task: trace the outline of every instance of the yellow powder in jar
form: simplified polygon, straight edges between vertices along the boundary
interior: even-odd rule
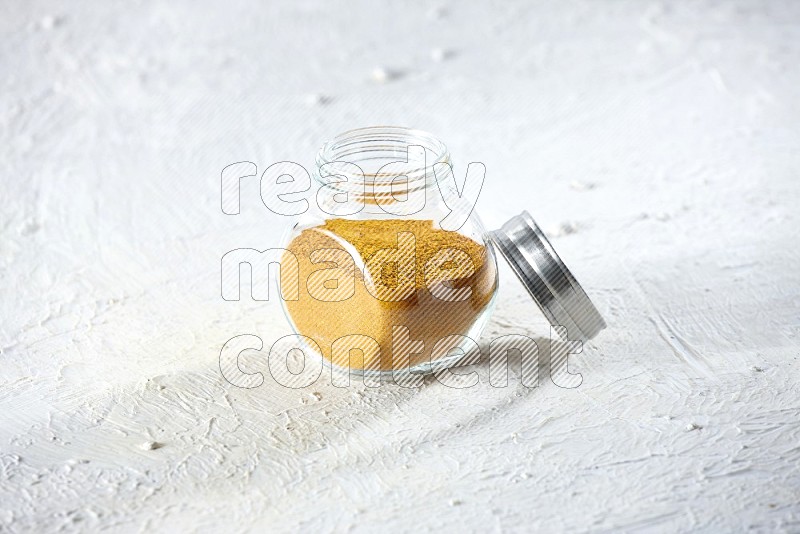
[[[392,345],[393,327],[406,327],[407,341],[400,340],[401,350],[409,356],[400,362],[395,354],[394,367],[405,367],[431,361],[432,350],[438,340],[454,334],[465,335],[488,304],[496,289],[496,268],[484,246],[461,234],[436,228],[431,220],[364,220],[330,219],[322,225],[305,229],[291,241],[281,263],[281,283],[283,294],[289,294],[291,285],[299,280],[299,296],[297,300],[286,300],[285,305],[298,333],[313,340],[325,358],[341,368],[388,370],[393,368]]]

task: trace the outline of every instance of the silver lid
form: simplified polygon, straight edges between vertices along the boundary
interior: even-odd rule
[[[514,216],[499,229],[488,233],[491,240],[510,265],[518,277],[552,325],[566,327],[569,339],[579,339],[584,342],[596,336],[607,324],[580,285],[561,260],[544,234],[529,214],[524,210],[520,215]]]

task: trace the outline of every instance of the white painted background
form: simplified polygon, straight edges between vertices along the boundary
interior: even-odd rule
[[[236,0],[219,3],[75,3],[14,0],[0,8],[0,200],[0,531],[70,531],[438,531],[450,526],[471,531],[800,531],[800,254],[798,246],[800,187],[800,4],[795,2],[513,2],[494,5],[451,1],[433,5],[309,0],[260,6]],[[240,217],[224,216],[219,209],[219,171],[230,162],[252,160],[260,169],[285,158],[310,165],[319,145],[341,130],[376,124],[407,125],[429,130],[449,144],[456,166],[482,160],[489,172],[478,208],[490,228],[525,208],[554,236],[554,244],[602,309],[610,327],[572,361],[585,380],[577,390],[559,389],[547,380],[537,389],[488,387],[486,363],[476,366],[482,385],[460,391],[429,381],[421,390],[333,388],[328,378],[304,390],[283,389],[270,380],[255,390],[237,389],[221,379],[218,350],[233,334],[256,333],[267,346],[289,331],[277,303],[223,302],[219,295],[219,258],[230,248],[275,246],[285,221],[263,209],[256,181],[245,183]],[[506,269],[498,309],[483,341],[505,332],[547,337],[547,324]],[[264,358],[248,357],[247,369],[266,371]],[[383,83],[373,77],[376,66],[389,75]]]

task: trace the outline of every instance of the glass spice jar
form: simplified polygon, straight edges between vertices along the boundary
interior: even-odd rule
[[[316,199],[284,236],[280,278],[282,293],[294,294],[297,298],[282,300],[287,318],[308,347],[336,368],[364,374],[405,372],[423,374],[472,361],[479,352],[477,342],[493,310],[498,287],[497,247],[552,324],[564,326],[570,339],[591,340],[606,324],[528,213],[511,218],[499,231],[487,232],[464,193],[470,178],[469,171],[460,194],[445,144],[426,132],[400,127],[369,127],[342,133],[320,148],[313,177],[321,184]]]

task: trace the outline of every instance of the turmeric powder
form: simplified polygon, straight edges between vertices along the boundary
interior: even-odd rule
[[[431,361],[432,351],[437,341],[453,334],[466,335],[489,304],[496,290],[497,278],[495,263],[486,247],[459,233],[435,228],[432,220],[380,219],[363,220],[329,219],[324,224],[302,230],[289,244],[281,262],[281,288],[300,278],[299,299],[285,301],[285,306],[297,332],[315,341],[324,358],[340,367],[364,370],[393,370],[400,365],[414,367]],[[406,345],[412,349],[402,362],[398,362],[397,347],[393,345],[393,335],[398,333],[397,327],[405,328]]]

